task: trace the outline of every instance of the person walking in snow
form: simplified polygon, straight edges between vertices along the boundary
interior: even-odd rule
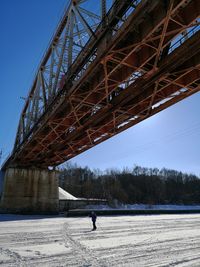
[[[90,215],[93,225],[93,230],[92,228],[93,231],[97,229],[96,225],[96,221],[97,215],[96,216],[95,212],[92,211]]]

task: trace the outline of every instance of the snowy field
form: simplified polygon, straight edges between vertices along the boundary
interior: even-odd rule
[[[177,266],[181,267],[190,266],[200,267],[200,214],[188,215],[163,215],[141,216],[120,216],[98,217],[97,222],[97,231],[90,231],[92,226],[89,218],[75,218],[53,217],[26,216],[0,215],[0,266],[38,266],[50,266],[54,267],[59,266],[79,266],[86,267],[107,266],[111,267],[120,266],[139,266],[143,267],[150,266],[154,267],[158,266],[172,267]]]

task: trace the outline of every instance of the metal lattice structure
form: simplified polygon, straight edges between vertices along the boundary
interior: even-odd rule
[[[12,154],[4,165],[48,167],[57,165],[134,125],[139,122],[200,90],[200,0],[194,0],[136,0],[116,1],[100,0],[96,1],[86,0],[73,0],[66,11],[50,44],[42,60],[21,115],[14,149]]]

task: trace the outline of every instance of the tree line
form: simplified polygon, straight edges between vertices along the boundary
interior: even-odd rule
[[[66,163],[61,170],[59,181],[59,185],[65,190],[77,197],[91,198],[106,199],[110,201],[114,200],[114,199],[121,203],[128,204],[140,203],[147,204],[200,204],[200,179],[196,175],[184,173],[174,170],[164,168],[160,169],[156,168],[147,168],[138,166],[134,166],[132,169],[124,168],[123,170],[111,169],[104,172],[98,170],[92,170],[87,167],[82,168],[76,165],[77,164]]]

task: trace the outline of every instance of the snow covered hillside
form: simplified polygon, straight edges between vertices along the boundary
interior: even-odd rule
[[[59,266],[64,266],[95,267],[100,266],[109,267],[116,266],[121,267],[125,266],[136,267],[158,266],[167,267],[173,266],[184,267],[189,266],[200,267],[200,214],[188,215],[165,215],[143,216],[123,216],[97,217],[97,231],[91,232],[92,225],[89,218],[70,218],[56,217],[28,216],[0,215],[0,266],[35,266],[39,267],[50,266],[54,267]]]

